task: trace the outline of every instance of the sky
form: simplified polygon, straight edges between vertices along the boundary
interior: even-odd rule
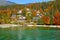
[[[9,1],[14,2],[18,4],[25,4],[32,3],[41,2],[46,1],[46,2],[51,0],[6,0]]]

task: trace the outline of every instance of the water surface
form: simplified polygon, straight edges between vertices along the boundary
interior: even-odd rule
[[[60,30],[40,30],[39,28],[30,30],[24,30],[20,29],[18,30],[14,30],[14,28],[10,29],[11,28],[7,29],[1,29],[0,27],[0,40],[60,40]]]

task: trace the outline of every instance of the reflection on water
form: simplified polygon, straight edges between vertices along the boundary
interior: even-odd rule
[[[11,29],[1,29],[0,27],[0,40],[59,40],[60,38],[60,30],[41,30],[37,28],[38,29],[30,30],[22,30],[21,28],[18,30],[14,30],[13,28]]]

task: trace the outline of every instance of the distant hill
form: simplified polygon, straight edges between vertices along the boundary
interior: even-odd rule
[[[42,9],[44,9],[48,7],[46,6],[52,5],[56,6],[56,2],[55,1],[43,2],[39,3],[35,3],[23,4],[18,4],[8,1],[4,0],[0,0],[0,8],[3,9],[9,8],[12,9],[17,9],[17,10],[22,8],[23,9],[26,7],[30,8],[31,10],[34,9],[38,10],[39,9],[42,7]],[[10,6],[7,6],[8,5]],[[55,8],[56,8],[56,7],[55,6]]]
[[[16,3],[4,0],[0,0],[0,6],[5,6],[9,5],[16,4]]]

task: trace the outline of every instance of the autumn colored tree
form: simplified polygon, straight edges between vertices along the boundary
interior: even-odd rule
[[[10,17],[12,13],[11,9],[10,8],[6,10],[7,12],[8,17]]]
[[[36,9],[35,11],[33,10],[32,9],[32,14],[34,18],[36,15]]]
[[[54,16],[54,24],[59,25],[60,25],[60,12],[58,10],[57,8]]]
[[[42,18],[44,23],[46,24],[50,24],[50,17],[47,16],[43,16]]]
[[[40,13],[44,14],[44,12],[42,8],[42,6],[40,6],[40,10],[39,8]]]

